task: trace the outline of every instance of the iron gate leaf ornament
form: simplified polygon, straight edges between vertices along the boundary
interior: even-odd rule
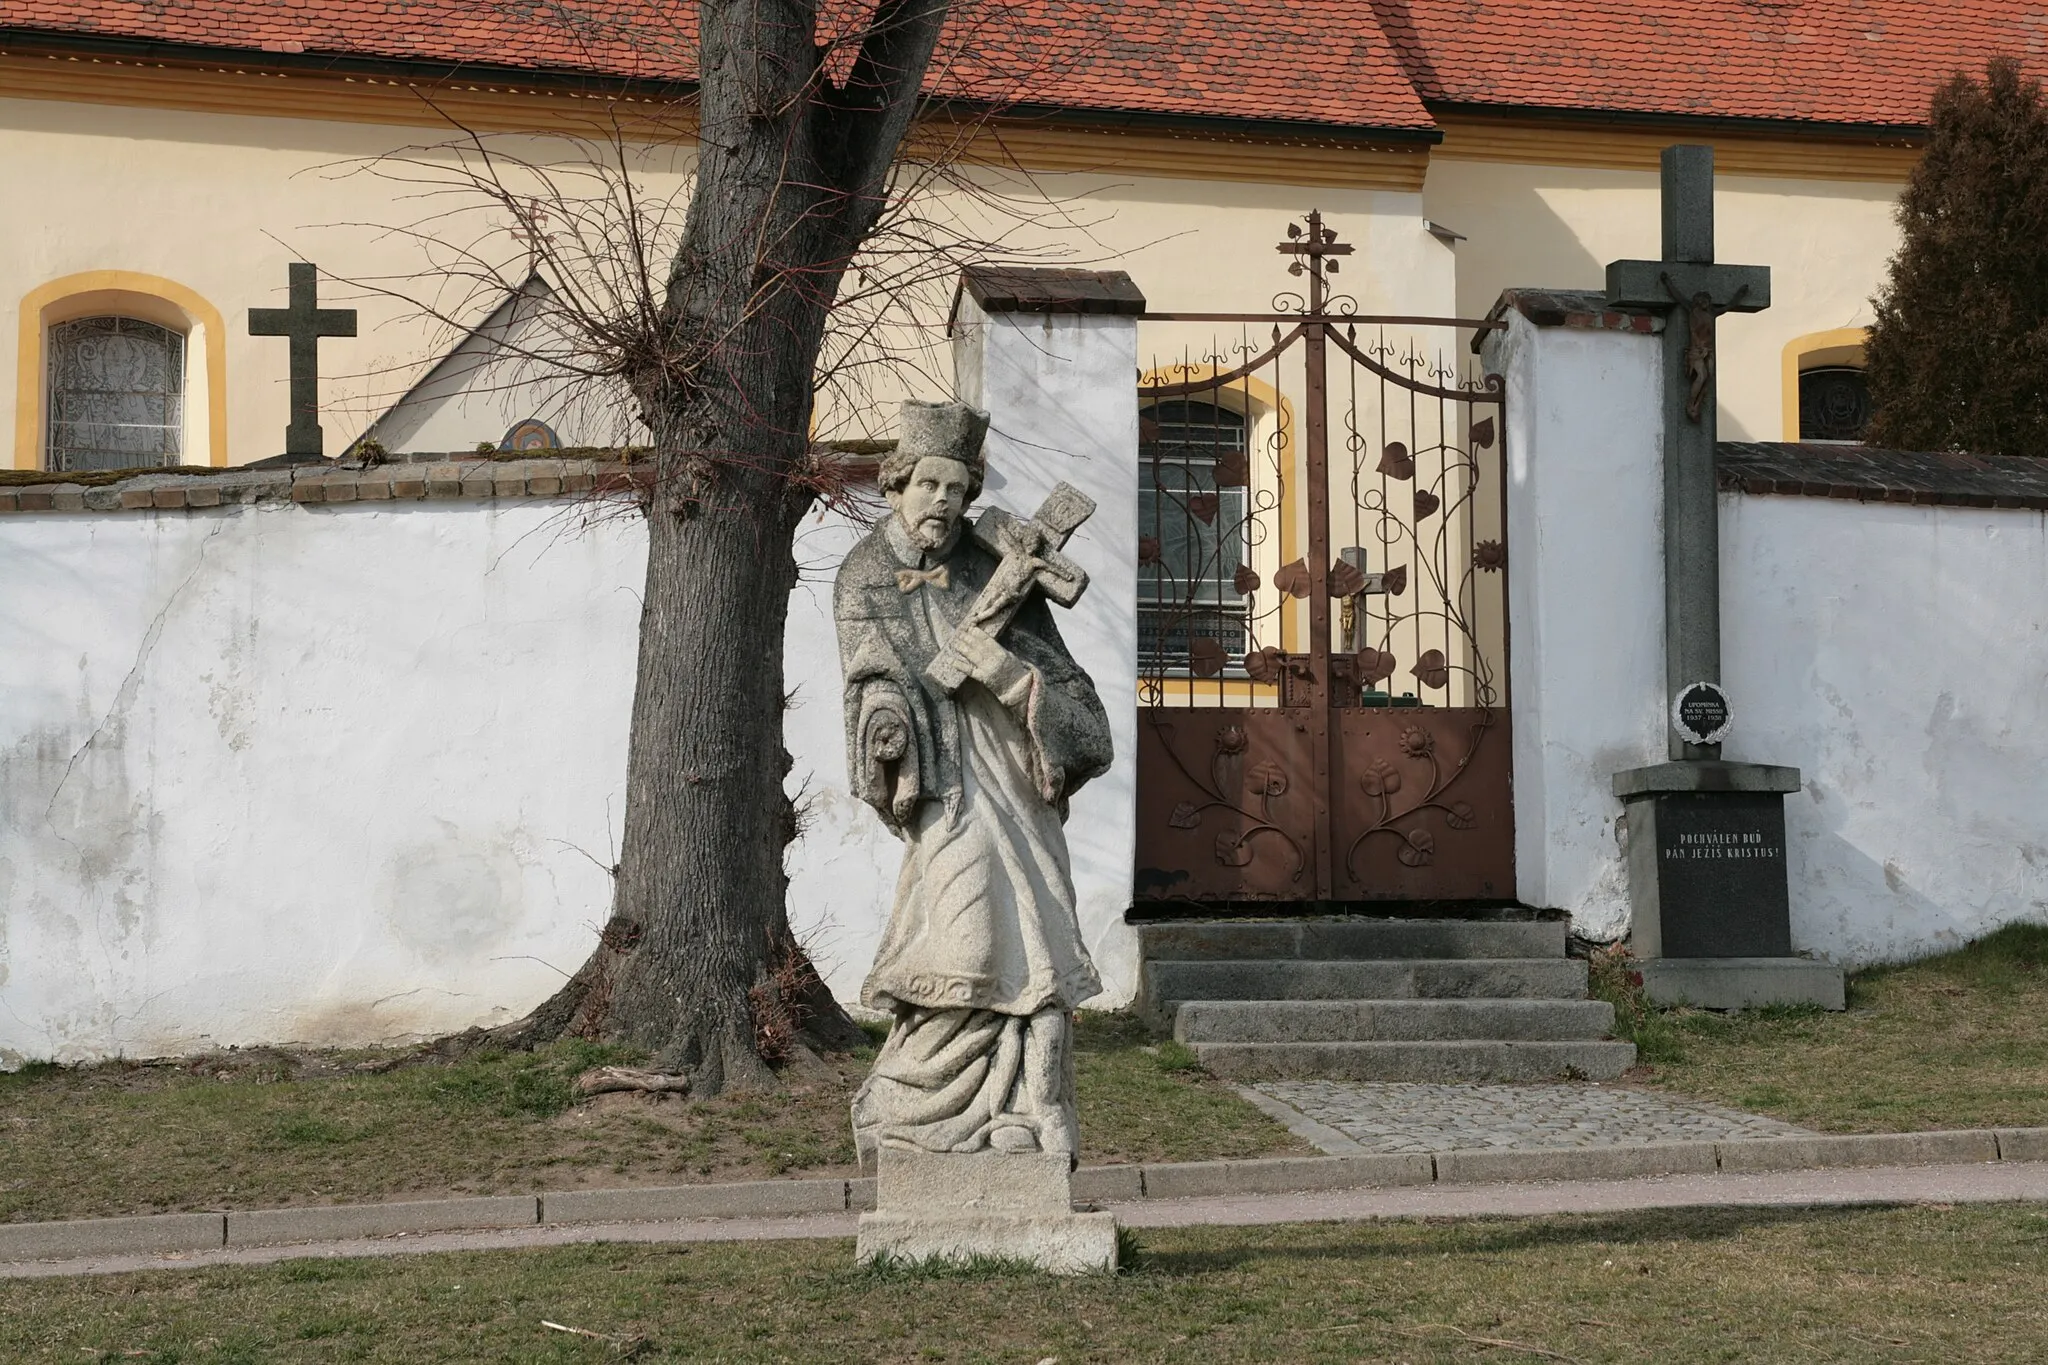
[[[1212,492],[1190,494],[1186,500],[1186,507],[1189,514],[1206,525],[1212,525],[1215,521],[1220,505],[1219,494]]]
[[[1215,843],[1215,855],[1217,863],[1230,867],[1243,867],[1251,864],[1254,854],[1247,838],[1228,833],[1218,834]]]
[[[1264,799],[1282,796],[1287,792],[1289,784],[1285,769],[1272,760],[1268,759],[1252,765],[1246,775],[1246,790]]]
[[[1444,653],[1437,649],[1430,649],[1420,656],[1410,671],[1423,685],[1440,690],[1448,685],[1450,673]]]
[[[1249,479],[1249,461],[1244,451],[1228,451],[1218,457],[1215,466],[1215,481],[1218,489],[1239,488],[1247,486]]]
[[[1436,494],[1425,489],[1417,488],[1414,494],[1414,519],[1419,522],[1437,511],[1441,505],[1441,500]]]
[[[1402,777],[1399,771],[1385,759],[1375,759],[1359,777],[1360,787],[1367,795],[1375,797],[1388,797],[1399,791],[1402,785]]]
[[[1171,827],[1182,829],[1191,829],[1199,827],[1202,822],[1201,810],[1191,802],[1181,802],[1175,806],[1169,817],[1168,822]]]
[[[1236,569],[1232,580],[1234,589],[1242,596],[1249,596],[1258,590],[1262,583],[1261,576],[1249,564],[1240,564]]]
[[[1160,563],[1162,548],[1161,541],[1156,537],[1140,536],[1138,540],[1138,562],[1141,567]]]
[[[1305,560],[1298,559],[1276,570],[1273,581],[1277,589],[1295,598],[1306,598],[1310,593],[1310,574]]]
[[[1415,472],[1415,461],[1404,442],[1394,441],[1385,446],[1377,471],[1392,478],[1405,480],[1413,477]]]
[[[1391,677],[1397,665],[1396,657],[1392,652],[1366,647],[1356,652],[1355,674],[1361,685],[1370,685]]]
[[[1220,642],[1211,637],[1197,636],[1190,640],[1188,649],[1191,670],[1196,676],[1206,678],[1218,676],[1226,666],[1227,656]]]
[[[1277,646],[1267,646],[1244,655],[1243,665],[1247,674],[1253,681],[1261,683],[1272,683],[1278,680],[1282,674],[1284,654]]]
[[[1464,830],[1474,828],[1478,824],[1475,809],[1470,802],[1461,800],[1449,803],[1446,808],[1445,821],[1451,829]]]
[[[1333,563],[1326,581],[1330,595],[1334,598],[1348,598],[1363,592],[1366,586],[1366,578],[1362,570],[1348,560],[1340,559]]]
[[[1431,833],[1424,829],[1406,831],[1405,844],[1396,850],[1397,857],[1404,864],[1411,867],[1419,867],[1427,865],[1433,861],[1434,842]]]
[[[1469,435],[1471,446],[1482,449],[1491,448],[1496,436],[1495,418],[1489,416],[1472,424]]]
[[[1382,574],[1382,585],[1386,595],[1399,597],[1403,594],[1408,584],[1408,568],[1405,564],[1390,568]]]

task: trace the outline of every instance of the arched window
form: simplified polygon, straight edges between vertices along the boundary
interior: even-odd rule
[[[1783,439],[1787,441],[1861,442],[1873,410],[1865,368],[1865,328],[1840,328],[1793,337],[1783,349]]]
[[[1861,441],[1873,411],[1866,372],[1858,366],[1836,364],[1803,369],[1798,376],[1799,425],[1798,438],[1802,441]]]
[[[1227,658],[1236,661],[1249,647],[1246,598],[1235,583],[1238,567],[1247,562],[1245,487],[1248,427],[1244,415],[1205,401],[1172,400],[1154,404],[1140,414],[1139,530],[1142,562],[1139,571],[1139,641],[1141,665],[1176,671],[1188,666],[1190,639],[1206,637],[1220,643]]]
[[[155,323],[123,316],[96,316],[53,324],[48,331],[47,468],[53,471],[103,470],[180,464],[184,448],[185,335]]]

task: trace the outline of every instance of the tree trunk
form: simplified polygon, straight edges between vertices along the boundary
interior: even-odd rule
[[[624,836],[612,918],[591,958],[562,990],[523,1021],[491,1033],[492,1040],[529,1045],[567,1034],[629,1042],[654,1051],[662,1068],[688,1073],[698,1094],[763,1082],[794,1025],[841,1043],[858,1034],[818,980],[787,925],[782,852],[796,831],[783,783],[791,762],[782,744],[784,623],[796,576],[793,535],[811,501],[807,476],[815,362],[840,279],[882,210],[889,166],[906,129],[947,8],[944,0],[881,0],[843,85],[823,78],[813,6],[800,0],[705,0],[701,7],[701,125],[699,163],[685,234],[667,284],[664,342],[632,381],[655,442],[655,484],[648,502],[648,563],[630,744]]]

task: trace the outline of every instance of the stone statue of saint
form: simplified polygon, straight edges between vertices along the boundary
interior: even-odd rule
[[[889,924],[861,998],[893,1015],[890,1034],[853,1104],[853,1124],[864,1161],[881,1148],[928,1153],[1039,1152],[1072,1158],[1076,1146],[1070,1030],[1073,1010],[1101,986],[1079,932],[1064,824],[1071,795],[1112,762],[1111,733],[1094,685],[1061,641],[1043,593],[1020,588],[1000,616],[986,609],[1007,583],[1029,584],[1059,556],[1038,522],[1008,521],[995,548],[964,518],[983,484],[986,414],[958,403],[905,402],[899,440],[880,472],[891,513],[846,558],[836,580],[834,605],[844,677],[849,769],[853,789],[907,845]]]

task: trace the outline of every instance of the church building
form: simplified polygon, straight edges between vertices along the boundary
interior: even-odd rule
[[[957,13],[976,33],[934,86],[972,127],[967,160],[1032,210],[1001,238],[1030,259],[1128,271],[1164,311],[1244,311],[1269,305],[1262,274],[1230,267],[1270,253],[1279,227],[1314,208],[1356,249],[1343,283],[1360,314],[1481,317],[1506,286],[1599,287],[1603,263],[1655,242],[1657,151],[1675,140],[1715,145],[1723,255],[1771,265],[1780,284],[1770,312],[1728,323],[1720,368],[1727,439],[1854,438],[1869,402],[1859,376],[1862,330],[1897,236],[1892,213],[1937,84],[2000,53],[2048,66],[2048,7],[2035,0],[1974,0],[1936,7],[1903,0],[1566,0],[1036,0]],[[283,5],[269,0],[19,0],[0,13],[0,163],[27,198],[0,228],[0,352],[14,469],[240,464],[280,453],[291,345],[249,331],[249,309],[285,306],[288,263],[316,263],[322,300],[359,309],[358,330],[318,342],[326,454],[372,431],[390,449],[474,449],[531,420],[527,439],[602,442],[621,434],[579,423],[555,393],[499,383],[491,403],[445,401],[455,352],[498,337],[528,285],[513,225],[450,186],[466,138],[493,139],[501,154],[562,167],[611,144],[653,202],[687,193],[694,6],[682,0],[538,7],[448,0]],[[1172,356],[1196,333],[1148,322],[1140,353]],[[502,278],[486,289],[450,259],[473,244]]]

